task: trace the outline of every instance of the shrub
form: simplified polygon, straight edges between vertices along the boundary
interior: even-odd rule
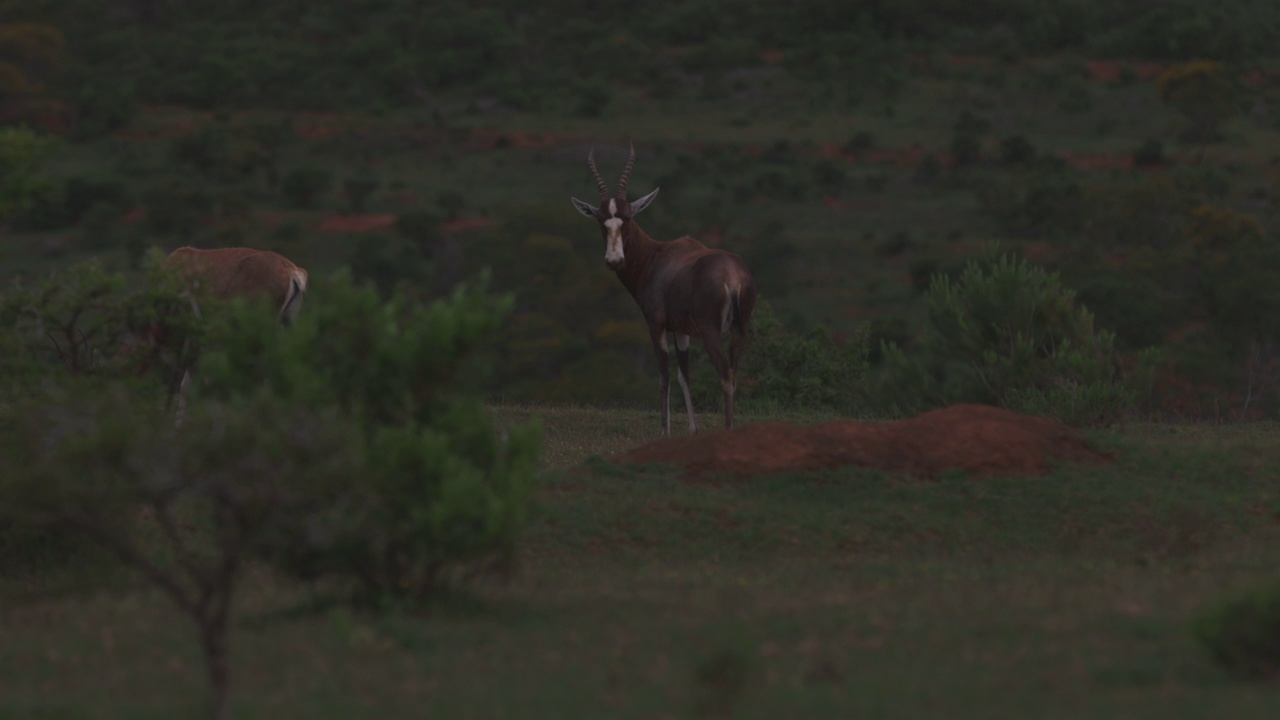
[[[80,245],[86,249],[97,250],[109,249],[114,247],[118,244],[120,235],[120,213],[117,207],[107,203],[95,203],[84,215],[80,229],[81,240]]]
[[[344,179],[343,184],[344,193],[347,199],[349,212],[357,214],[365,212],[369,197],[379,188],[380,180],[375,177],[361,175]]]
[[[1190,311],[1185,306],[1188,300],[1166,282],[1158,281],[1139,271],[1119,269],[1106,271],[1091,267],[1082,271],[1077,284],[1078,298],[1095,313],[1095,318],[1104,325],[1115,330],[1118,348],[1130,350],[1161,344],[1170,330],[1184,321]]]
[[[82,262],[29,283],[18,277],[0,299],[0,323],[12,330],[2,335],[8,346],[0,357],[0,394],[20,395],[46,378],[66,376],[90,377],[115,382],[136,378],[141,371],[152,370],[151,376],[170,382],[187,360],[180,349],[186,340],[199,340],[189,301],[181,296],[182,285],[159,266],[164,254],[154,250],[144,264],[146,283],[127,282],[121,274],[107,272],[98,260]],[[165,347],[152,347],[146,338],[151,331],[161,326],[174,342]],[[143,382],[135,390],[150,388]]]
[[[1231,673],[1250,679],[1272,678],[1280,671],[1280,582],[1273,582],[1223,600],[1199,613],[1191,623],[1192,634],[1201,645],[1205,647],[1214,659]]]
[[[440,191],[437,197],[437,205],[443,210],[446,220],[456,220],[467,204],[466,196],[457,190],[448,189]]]
[[[146,224],[149,231],[154,234],[172,236],[189,236],[201,226],[203,218],[209,214],[213,207],[213,202],[207,191],[199,187],[179,184],[158,184],[147,190],[142,198],[146,209]]]
[[[1077,181],[1070,175],[1050,169],[1037,169],[1024,176],[1012,176],[996,180],[980,189],[979,198],[984,212],[994,218],[1005,232],[1015,236],[1032,238],[1070,235],[1080,231],[1082,223],[1081,216],[1085,209],[1086,194]]]
[[[612,99],[612,93],[607,85],[601,80],[587,80],[579,83],[576,88],[577,102],[575,114],[584,117],[599,117],[607,107]]]
[[[5,392],[13,392],[15,384],[36,376],[48,374],[55,368],[74,374],[90,373],[101,367],[103,356],[112,353],[111,343],[124,332],[122,294],[125,286],[123,278],[106,272],[98,262],[86,262],[74,266],[63,273],[55,273],[32,284],[16,278],[0,302],[0,318],[7,329],[6,336],[11,346],[3,357]]]
[[[471,355],[499,328],[512,300],[488,294],[485,281],[458,287],[450,298],[423,305],[398,292],[385,305],[374,290],[341,274],[326,280],[324,297],[310,303],[287,334],[279,332],[271,315],[233,307],[210,333],[212,349],[202,360],[203,396],[230,399],[250,397],[261,388],[293,406],[336,409],[353,422],[361,455],[360,482],[343,481],[316,490],[325,502],[280,524],[268,554],[284,572],[306,579],[325,576],[350,584],[359,598],[426,597],[467,567],[509,557],[524,520],[538,449],[535,428],[511,428],[507,441],[500,440],[476,392],[482,377]]]
[[[207,127],[173,139],[170,146],[170,155],[173,161],[208,176],[216,177],[224,173],[227,168],[230,139],[224,130],[212,127]]]
[[[1037,153],[1034,145],[1022,135],[1013,135],[1002,139],[1001,144],[1001,161],[1006,165],[1028,164],[1035,159]]]
[[[990,130],[990,121],[983,117],[965,109],[959,116],[953,126],[953,133],[950,145],[950,150],[954,165],[961,167],[969,165],[981,159],[982,142],[984,135]]]
[[[846,142],[842,149],[846,153],[855,155],[859,155],[873,148],[875,143],[873,135],[869,132],[864,130],[856,133]]]
[[[398,284],[403,282],[423,283],[431,274],[431,270],[421,250],[406,239],[398,235],[390,236],[374,233],[359,235],[351,250],[348,261],[354,276],[360,280],[372,282],[383,296],[389,296]]]
[[[913,178],[917,183],[928,185],[934,183],[941,177],[943,168],[942,163],[936,153],[930,152],[923,155],[915,170]]]
[[[800,253],[800,249],[794,240],[788,236],[785,226],[781,221],[772,220],[758,224],[747,243],[747,250],[743,255],[753,267],[757,284],[761,287],[768,287],[775,297],[784,295],[790,290],[793,265]]]
[[[1058,104],[1058,111],[1067,114],[1079,114],[1087,112],[1094,108],[1095,101],[1093,92],[1084,80],[1074,79],[1065,86]]]
[[[740,408],[760,407],[822,409],[850,414],[861,408],[864,402],[863,379],[868,368],[870,326],[865,326],[854,336],[841,342],[824,325],[808,330],[788,328],[768,302],[759,301],[752,317],[748,343],[741,362],[736,402]],[[690,368],[695,377],[696,407],[713,407],[722,401],[722,391],[713,372],[697,373]]]
[[[425,255],[434,250],[435,246],[442,236],[441,220],[438,214],[430,211],[416,210],[400,214],[396,220],[396,231],[409,240]]]
[[[203,358],[191,411],[177,430],[156,404],[110,376],[111,363],[70,361],[72,351],[59,351],[58,360],[33,349],[45,326],[76,337],[83,318],[89,343],[108,319],[163,317],[175,302],[187,306],[172,275],[157,276],[155,289],[130,294],[118,279],[88,263],[39,287],[15,286],[0,304],[0,318],[18,331],[0,335],[3,389],[0,399],[0,544],[47,558],[50,542],[83,538],[118,558],[165,594],[196,624],[214,692],[215,717],[226,717],[230,679],[228,644],[230,610],[242,567],[257,558],[300,580],[326,579],[326,588],[363,602],[393,598],[422,598],[467,573],[510,558],[525,518],[538,450],[536,428],[518,427],[499,437],[475,390],[482,375],[470,355],[499,325],[512,301],[488,294],[483,282],[461,287],[449,298],[425,306],[399,294],[384,305],[370,286],[356,286],[343,274],[330,279],[289,331],[281,331],[272,312],[242,301],[204,305]]]
[[[75,176],[65,181],[63,197],[68,216],[74,223],[79,221],[95,206],[104,205],[114,208],[118,213],[122,213],[133,204],[134,199],[127,185],[118,179]]]
[[[301,209],[309,209],[313,207],[319,196],[328,191],[332,183],[332,177],[328,170],[316,166],[304,165],[290,169],[280,179],[280,191],[286,201],[293,207]]]
[[[915,246],[909,234],[905,231],[898,231],[875,246],[874,251],[877,256],[885,259],[897,257],[902,255]]]
[[[1094,329],[1092,313],[1076,304],[1074,292],[1062,286],[1059,277],[1011,256],[990,256],[981,263],[971,262],[957,279],[937,274],[925,295],[928,308],[928,327],[919,341],[905,350],[891,344],[881,349],[886,359],[879,400],[889,407],[912,411],[959,402],[980,402],[1049,415],[1073,424],[1107,424],[1134,410],[1144,397],[1147,367],[1156,361],[1154,356],[1143,357],[1139,372],[1121,378],[1112,333]]]
[[[94,77],[92,73],[86,73],[83,77],[76,78],[76,89],[71,99],[75,112],[74,136],[80,140],[91,140],[99,138],[127,124],[136,116],[138,109],[138,98],[135,83],[119,74],[108,77]]]
[[[1152,138],[1148,138],[1135,150],[1132,156],[1132,162],[1135,167],[1156,167],[1165,164],[1165,160],[1163,144],[1158,140]]]
[[[815,183],[824,188],[838,188],[846,182],[847,174],[843,167],[837,162],[831,159],[822,159],[815,163],[812,170],[812,175]]]
[[[1228,76],[1222,63],[1211,61],[1192,61],[1171,66],[1157,78],[1157,87],[1161,101],[1173,108],[1184,116],[1189,124],[1184,136],[1192,142],[1205,143],[1218,138],[1221,124],[1239,112],[1239,90],[1236,82]]]

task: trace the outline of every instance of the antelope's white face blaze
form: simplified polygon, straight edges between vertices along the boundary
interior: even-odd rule
[[[596,168],[592,153],[588,153],[588,164],[600,192],[601,201],[598,207],[571,196],[572,205],[584,216],[599,221],[606,244],[605,263],[614,270],[624,269],[626,262],[624,242],[627,233],[627,223],[650,203],[658,192],[656,188],[648,194],[632,202],[627,202],[626,185],[635,156],[632,148],[615,195],[611,197],[609,189]]]
[[[612,267],[620,266],[625,260],[621,229],[624,221],[618,214],[618,207],[616,199],[610,199],[606,209],[609,216],[603,222],[606,232],[606,244],[605,263]]]

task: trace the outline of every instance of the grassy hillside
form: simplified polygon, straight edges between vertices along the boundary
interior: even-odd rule
[[[0,274],[29,274],[99,255],[127,268],[149,247],[253,245],[282,251],[320,277],[344,263],[388,289],[400,281],[434,297],[487,265],[521,303],[497,362],[512,369],[493,389],[494,396],[528,401],[637,403],[654,368],[636,310],[600,264],[597,231],[573,212],[567,198],[592,194],[584,156],[594,146],[605,176],[617,176],[631,135],[639,148],[633,189],[663,188],[642,224],[659,239],[688,233],[743,255],[756,270],[762,295],[791,328],[825,327],[846,339],[870,322],[874,338],[909,344],[926,319],[919,295],[936,273],[951,273],[994,244],[1058,271],[1126,352],[1159,345],[1167,360],[1155,412],[1177,417],[1250,417],[1273,412],[1279,330],[1272,302],[1280,89],[1273,44],[1262,41],[1278,16],[1265,2],[1233,14],[1196,3],[900,3],[792,4],[770,9],[731,0],[695,4],[676,12],[631,13],[625,26],[595,3],[419,5],[386,0],[338,4],[281,2],[250,12],[244,4],[9,0],[13,20],[40,22],[62,34],[63,45],[35,53],[24,24],[9,41],[19,73],[40,92],[6,96],[2,109],[10,121],[41,124],[67,140],[47,166],[48,191],[7,223]],[[1170,81],[1203,57],[1223,62],[1182,89]]]
[[[1280,456],[1271,425],[1187,429],[1138,424],[1093,436],[1119,458],[1111,468],[1065,468],[1043,478],[913,480],[857,470],[706,485],[689,485],[661,470],[614,469],[595,459],[654,436],[653,413],[562,407],[504,406],[491,411],[504,424],[539,417],[545,427],[547,480],[514,577],[489,581],[429,608],[366,615],[309,603],[306,594],[257,570],[249,574],[233,631],[236,717],[419,717],[424,714],[476,717],[816,717],[1017,716],[1091,718],[1273,717],[1280,705],[1269,687],[1228,680],[1186,630],[1190,617],[1225,592],[1273,578],[1280,549],[1273,482]],[[196,717],[203,711],[203,672],[188,628],[161,598],[120,578],[110,589],[90,595],[56,593],[59,577],[40,571],[6,575],[0,586],[0,716],[77,718]],[[753,416],[745,420],[817,421],[815,416]]]

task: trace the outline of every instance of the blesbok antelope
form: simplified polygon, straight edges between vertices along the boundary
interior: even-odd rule
[[[668,242],[657,242],[642,230],[633,217],[647,207],[658,193],[658,188],[633,202],[627,200],[626,187],[636,158],[633,144],[615,195],[611,195],[594,162],[593,148],[586,159],[601,196],[598,207],[571,196],[574,207],[584,216],[597,220],[606,243],[605,261],[637,302],[647,323],[659,367],[663,435],[670,435],[669,349],[672,339],[676,349],[678,376],[688,414],[690,434],[697,431],[689,384],[688,351],[690,337],[700,337],[723,388],[726,428],[733,428],[736,375],[756,297],[754,279],[744,260],[731,252],[710,249],[692,237],[684,236]],[[725,334],[730,336],[727,357],[722,343]]]
[[[308,287],[308,272],[278,253],[242,247],[204,250],[183,246],[169,254],[162,263],[163,267],[177,274],[185,283],[194,298],[207,297],[228,301],[238,297],[268,300],[277,308],[277,320],[283,325],[290,325],[296,319]],[[177,416],[180,424],[185,412],[184,394],[191,378],[191,369],[186,368],[176,393],[178,403]]]
[[[184,246],[169,254],[162,263],[164,267],[178,273],[188,284],[190,289],[196,296],[205,295],[224,301],[239,297],[269,299],[278,309],[278,320],[285,325],[292,323],[299,311],[307,289],[308,272],[276,252],[241,247],[204,250]]]

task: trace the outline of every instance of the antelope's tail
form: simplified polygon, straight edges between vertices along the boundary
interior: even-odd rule
[[[723,285],[726,295],[726,303],[722,325],[722,334],[728,334],[731,328],[740,336],[745,336],[747,331],[745,319],[741,310],[741,288],[727,283]]]
[[[302,300],[306,294],[308,277],[304,270],[299,269],[292,272],[289,279],[289,286],[284,304],[280,312],[280,320],[287,324],[291,324],[297,316],[301,306]]]
[[[745,335],[747,331],[740,308],[740,290],[734,289],[729,295],[731,318],[733,327],[738,334]]]

